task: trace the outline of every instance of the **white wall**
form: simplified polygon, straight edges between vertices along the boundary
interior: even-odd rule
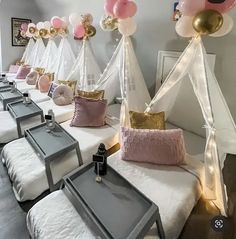
[[[24,49],[24,47],[12,47],[11,36],[11,17],[22,18],[28,18],[32,19],[33,23],[38,21],[42,18],[39,9],[33,0],[2,0],[0,4],[0,19],[1,37],[1,41],[0,41],[2,49],[2,66],[3,70],[7,70],[9,67],[9,65],[13,63],[22,56]]]

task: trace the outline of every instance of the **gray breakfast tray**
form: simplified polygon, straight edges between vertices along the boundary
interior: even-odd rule
[[[0,89],[4,88],[8,88],[9,86],[9,82],[6,82],[0,81]]]
[[[39,115],[41,116],[41,122],[44,122],[44,119],[43,110],[33,101],[32,100],[30,104],[24,104],[23,100],[12,102],[6,105],[9,111],[12,116],[16,121],[18,134],[19,137],[23,137],[22,131],[21,128],[21,122],[25,120],[36,116]]]
[[[67,196],[83,219],[91,229],[96,237],[100,238],[119,239],[143,239],[154,223],[156,223],[158,233],[161,239],[165,238],[164,230],[163,229],[158,207],[111,167],[108,165],[107,175],[102,176],[102,182],[98,184],[95,180],[96,175],[94,172],[94,163],[91,163],[82,167],[63,178],[64,186],[64,191]]]
[[[53,191],[59,188],[60,182],[56,184],[53,183],[51,168],[50,166],[51,162],[57,159],[62,155],[75,149],[77,154],[79,165],[80,166],[83,164],[80,150],[78,141],[75,139],[57,123],[55,121],[55,128],[49,132],[46,123],[41,124],[32,128],[25,130],[25,136],[29,143],[30,143],[37,153],[45,163],[47,178],[49,185],[50,191]]]
[[[2,90],[0,90],[0,101],[2,101],[3,105],[3,109],[6,110],[7,106],[8,103],[13,102],[22,98],[22,93],[18,90],[17,89],[13,92],[11,92],[11,88],[5,88]]]

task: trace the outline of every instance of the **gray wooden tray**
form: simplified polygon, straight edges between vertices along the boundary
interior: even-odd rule
[[[6,82],[0,81],[0,89],[3,88],[8,88],[9,86],[9,82]]]
[[[15,89],[17,90],[13,92],[11,92],[11,88],[5,88],[1,91],[0,92],[0,101],[2,101],[3,105],[3,109],[6,110],[7,106],[8,103],[13,102],[22,98],[22,94],[19,90]]]
[[[85,221],[94,233],[97,236],[101,238],[118,239],[131,239],[144,238],[147,233],[155,222],[156,222],[158,233],[161,239],[165,238],[158,207],[111,167],[108,165],[107,175],[103,176],[101,184],[95,181],[96,174],[94,172],[94,163],[91,163],[70,174],[64,178],[64,189],[65,193],[81,216]]]
[[[32,128],[25,130],[25,136],[29,143],[30,143],[37,153],[45,163],[46,168],[46,172],[49,185],[51,191],[57,190],[60,183],[60,181],[56,186],[53,182],[53,180],[50,166],[51,162],[57,159],[62,155],[75,149],[77,154],[79,165],[80,166],[83,164],[78,141],[75,139],[57,123],[55,121],[55,128],[49,132],[46,123],[41,124]]]
[[[25,120],[36,116],[39,115],[41,116],[41,122],[44,122],[44,119],[43,110],[33,101],[32,100],[30,104],[24,104],[23,100],[12,102],[6,105],[9,111],[12,116],[16,121],[17,125],[18,136],[21,137],[23,136],[21,128],[21,122]]]

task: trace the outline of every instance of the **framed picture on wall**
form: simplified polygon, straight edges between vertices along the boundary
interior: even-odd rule
[[[28,42],[28,39],[21,36],[21,25],[25,23],[28,24],[32,22],[30,19],[16,18],[11,18],[11,22],[12,38],[12,46],[18,46],[16,47],[22,46],[26,46]]]

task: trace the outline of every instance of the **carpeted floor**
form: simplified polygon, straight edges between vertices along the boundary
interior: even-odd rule
[[[29,235],[27,230],[25,221],[26,213],[22,210],[14,196],[12,189],[11,184],[5,169],[1,161],[0,163],[0,239],[25,239],[29,238]]]

